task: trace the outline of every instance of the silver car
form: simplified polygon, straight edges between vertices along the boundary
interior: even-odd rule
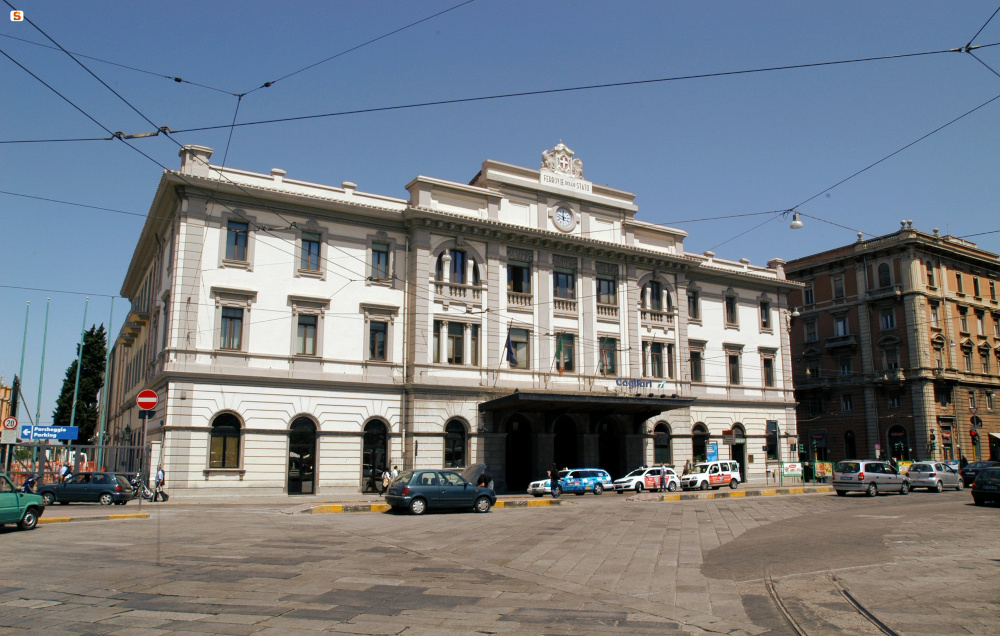
[[[957,490],[963,490],[964,482],[956,469],[940,462],[917,462],[910,466],[907,474],[912,489],[921,488],[941,492],[946,488],[953,488]]]
[[[888,463],[880,460],[843,460],[834,466],[833,486],[838,496],[844,496],[849,492],[863,492],[872,498],[880,492],[896,492],[902,495],[908,494],[910,487],[910,482],[906,475],[900,473]]]

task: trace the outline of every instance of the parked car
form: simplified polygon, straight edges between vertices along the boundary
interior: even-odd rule
[[[553,487],[549,479],[539,480],[530,483],[528,493],[538,497],[544,494],[550,494],[554,497],[558,497],[564,492],[580,495],[590,492],[596,495],[602,494],[605,490],[614,489],[614,483],[609,473],[601,468],[576,468],[558,471],[557,484]]]
[[[638,493],[645,489],[655,492],[661,490],[661,466],[654,466],[649,468],[640,467],[632,471],[625,476],[613,482],[615,491],[620,494],[633,490]],[[680,487],[680,480],[674,471],[672,467],[665,467],[662,472],[666,472],[667,483],[666,490],[675,491]]]
[[[705,491],[709,488],[716,489],[726,485],[733,489],[737,488],[741,480],[738,462],[729,460],[702,462],[695,464],[691,471],[680,478],[681,487],[685,490],[701,489]]]
[[[902,495],[908,494],[910,490],[910,482],[907,476],[901,473],[887,462],[879,460],[844,460],[834,465],[833,486],[838,496],[845,496],[849,492],[863,492],[872,497],[880,493],[896,492]]]
[[[953,488],[961,491],[964,487],[964,482],[957,469],[940,462],[917,462],[909,466],[907,473],[911,489],[924,488],[938,492],[942,492],[946,488]]]
[[[983,505],[989,502],[996,503],[1000,503],[1000,467],[988,467],[978,473],[976,478],[972,485],[972,492],[973,500],[975,505]]]
[[[386,502],[395,510],[408,510],[414,514],[421,515],[429,509],[469,508],[480,513],[487,513],[496,502],[496,494],[491,488],[473,485],[467,477],[477,478],[483,471],[484,465],[480,464],[471,466],[460,473],[454,470],[436,469],[420,469],[401,472],[390,484],[384,495]]]
[[[973,482],[980,471],[987,468],[1000,466],[1000,462],[991,460],[984,460],[970,463],[959,471],[964,481],[965,486],[970,486]]]
[[[38,492],[47,506],[57,502],[63,505],[76,502],[98,502],[104,505],[118,504],[123,505],[133,498],[134,493],[127,476],[108,472],[84,472],[73,475],[65,482],[43,484],[38,487]]]
[[[22,493],[5,473],[0,473],[0,526],[9,523],[16,523],[21,530],[32,530],[44,512],[45,506],[41,496],[26,492]]]

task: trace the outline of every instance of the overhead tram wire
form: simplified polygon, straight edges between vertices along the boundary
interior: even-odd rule
[[[230,91],[199,83],[184,79],[180,77],[146,70],[120,63],[76,52],[73,52],[73,55],[130,70],[137,72],[167,79],[177,83],[189,84],[195,86],[218,92],[235,96],[237,94]],[[20,41],[29,44],[54,50],[60,50],[56,47],[18,37],[0,33],[0,37],[4,37]]]
[[[990,17],[969,41],[966,45],[965,50],[967,53],[976,39],[997,14],[1000,10],[1000,6],[993,12],[993,13]]]
[[[310,69],[379,41],[445,14],[472,3],[477,0],[466,0],[466,1],[406,25],[335,54],[317,62],[311,64],[271,81],[266,82],[256,88],[243,93],[243,95],[248,95],[264,88],[269,88],[278,82],[289,78]]]

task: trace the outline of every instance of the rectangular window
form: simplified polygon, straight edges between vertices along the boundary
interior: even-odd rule
[[[845,298],[845,294],[844,277],[841,275],[832,277],[833,299],[841,299]]]
[[[447,359],[448,364],[459,365],[463,364],[464,356],[464,339],[465,323],[448,322]]]
[[[849,324],[847,316],[837,316],[834,320],[835,332],[835,336],[844,336],[849,335]]]
[[[666,373],[667,377],[673,379],[674,377],[675,349],[674,344],[668,344],[666,348]]]
[[[774,358],[767,357],[763,359],[763,375],[764,385],[767,387],[775,387],[775,369]]]
[[[644,290],[645,293],[648,293],[648,303],[647,308],[656,311],[662,311],[663,307],[663,291],[662,286],[659,282],[653,281],[648,284]]]
[[[968,310],[965,308],[959,308],[960,322],[960,330],[967,333],[969,332],[968,319]]]
[[[597,278],[597,302],[601,304],[613,305],[617,304],[616,295],[616,278],[605,275],[599,275]]]
[[[319,233],[307,232],[302,232],[301,239],[301,254],[300,269],[305,270],[315,271],[319,270],[320,249],[321,243],[321,236]]]
[[[809,319],[804,322],[805,328],[805,338],[806,342],[814,342],[818,341],[817,323],[815,319]]]
[[[985,398],[986,406],[987,410],[994,410],[994,394],[991,392],[986,392]]]
[[[981,293],[980,280],[978,277],[973,277],[973,288],[975,297],[981,297]]]
[[[575,339],[573,335],[569,334],[557,334],[556,339],[556,359],[557,369],[561,372],[574,372],[574,345]]]
[[[511,351],[515,360],[514,362],[508,361],[510,368],[529,369],[530,367],[529,331],[524,329],[510,329]]]
[[[841,376],[849,376],[853,374],[853,358],[849,356],[844,356],[839,359],[839,372]]]
[[[969,406],[970,410],[975,409],[977,405],[976,402],[975,391],[968,391],[968,398]]]
[[[1000,338],[1000,314],[993,314],[992,317],[993,321],[993,325],[994,337]]]
[[[805,367],[806,365],[806,374],[808,379],[814,380],[819,379],[821,375],[820,370],[820,364],[819,359],[811,358],[806,360]]]
[[[243,319],[243,309],[239,308],[223,307],[221,313],[222,320],[221,325],[221,331],[220,348],[228,350],[240,350],[242,341]]]
[[[972,359],[971,352],[967,351],[963,353],[964,371],[971,373],[973,369],[972,364]]]
[[[962,273],[956,271],[956,288],[958,293],[960,294],[964,293],[964,285]]]
[[[882,331],[895,328],[896,326],[894,308],[883,308],[880,313],[881,319],[880,323]]]
[[[977,326],[978,331],[976,332],[980,335],[985,335],[985,321],[983,312],[976,312]]]
[[[898,354],[898,350],[895,348],[891,348],[884,351],[884,357],[886,365],[885,369],[893,370],[899,368]]]
[[[703,352],[692,350],[690,353],[690,366],[691,382],[702,382],[704,377],[703,372]]]
[[[659,378],[663,378],[663,345],[660,343],[645,343],[649,362],[649,367],[648,371],[645,375]]]
[[[247,248],[249,228],[249,223],[230,220],[227,225],[226,256],[227,260],[246,261],[247,257]]]
[[[700,312],[699,293],[696,291],[688,290],[687,296],[688,304],[688,317],[692,320],[700,320]]]
[[[371,321],[369,324],[369,354],[368,359],[375,361],[387,361],[387,345],[388,323]]]
[[[383,243],[372,243],[372,248],[371,277],[375,280],[384,280],[390,278],[389,267],[389,244]]]
[[[995,301],[997,300],[996,285],[995,281],[990,280],[989,283],[990,296],[991,300]]]
[[[943,407],[946,407],[950,405],[952,401],[952,396],[951,389],[946,387],[943,388],[935,387],[935,401]]]
[[[554,294],[556,298],[571,300],[575,298],[575,271],[566,269],[556,269],[553,274],[554,290]]]
[[[469,332],[470,342],[470,364],[474,366],[479,366],[479,325],[469,325],[470,334]]]
[[[935,328],[940,328],[940,318],[939,305],[935,303],[930,305],[931,319],[931,326]]]
[[[853,398],[851,394],[841,394],[841,408],[842,412],[853,412]]]
[[[741,375],[740,356],[737,354],[731,354],[727,355],[728,363],[729,383],[735,385],[741,384]]]
[[[986,374],[990,373],[990,360],[988,352],[980,352],[981,362],[981,373]]]
[[[928,286],[932,287],[936,286],[935,279],[934,269],[932,264],[929,260],[926,264],[927,282]]]
[[[727,296],[725,299],[725,315],[726,325],[733,326],[738,324],[738,315],[737,298],[733,296]]]
[[[530,263],[515,261],[508,262],[508,291],[518,293],[531,294],[531,270]]]
[[[300,355],[316,355],[316,350],[318,317],[313,315],[298,315],[297,348],[296,353]]]
[[[762,301],[760,304],[760,314],[761,328],[764,330],[771,330],[771,307],[770,302]]]
[[[612,375],[616,374],[616,363],[617,341],[615,338],[605,337],[601,337],[599,341],[600,351],[600,359],[598,365],[598,369],[601,374],[608,375]]]
[[[804,305],[811,305],[815,303],[814,292],[814,288],[812,283],[810,283],[803,289],[804,301]]]
[[[898,409],[902,407],[901,400],[901,393],[897,391],[890,391],[888,395],[888,405],[890,409]]]

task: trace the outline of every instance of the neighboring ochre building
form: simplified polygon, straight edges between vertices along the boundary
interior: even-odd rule
[[[773,432],[795,433],[785,297],[800,285],[786,280],[778,258],[763,267],[683,252],[685,232],[637,220],[633,194],[585,181],[580,160],[562,143],[544,153],[540,170],[487,160],[469,184],[419,176],[407,184],[408,200],[367,193],[348,181],[337,187],[290,180],[280,168],[263,175],[209,164],[211,148],[184,146],[180,170],[164,172],[122,287],[132,307],[112,350],[109,389],[111,439],[152,444],[154,464],[164,462],[173,492],[315,493],[358,492],[381,467],[452,467],[485,461],[499,488],[518,492],[550,466],[601,466],[617,477],[638,465],[703,458],[716,441],[720,459],[737,458],[750,481],[763,481],[768,459],[782,448]],[[145,387],[157,391],[161,401],[143,429],[134,396]]]
[[[789,262],[785,267],[788,277],[806,285],[790,294],[788,302],[800,312],[792,321],[792,356],[800,441],[805,445],[804,459],[836,460],[882,456],[904,459],[997,459],[1000,455],[1000,414],[995,396],[1000,388],[1000,310],[997,288],[1000,266],[997,255],[978,248],[974,243],[955,237],[921,232],[905,221],[898,232],[866,240]]]

